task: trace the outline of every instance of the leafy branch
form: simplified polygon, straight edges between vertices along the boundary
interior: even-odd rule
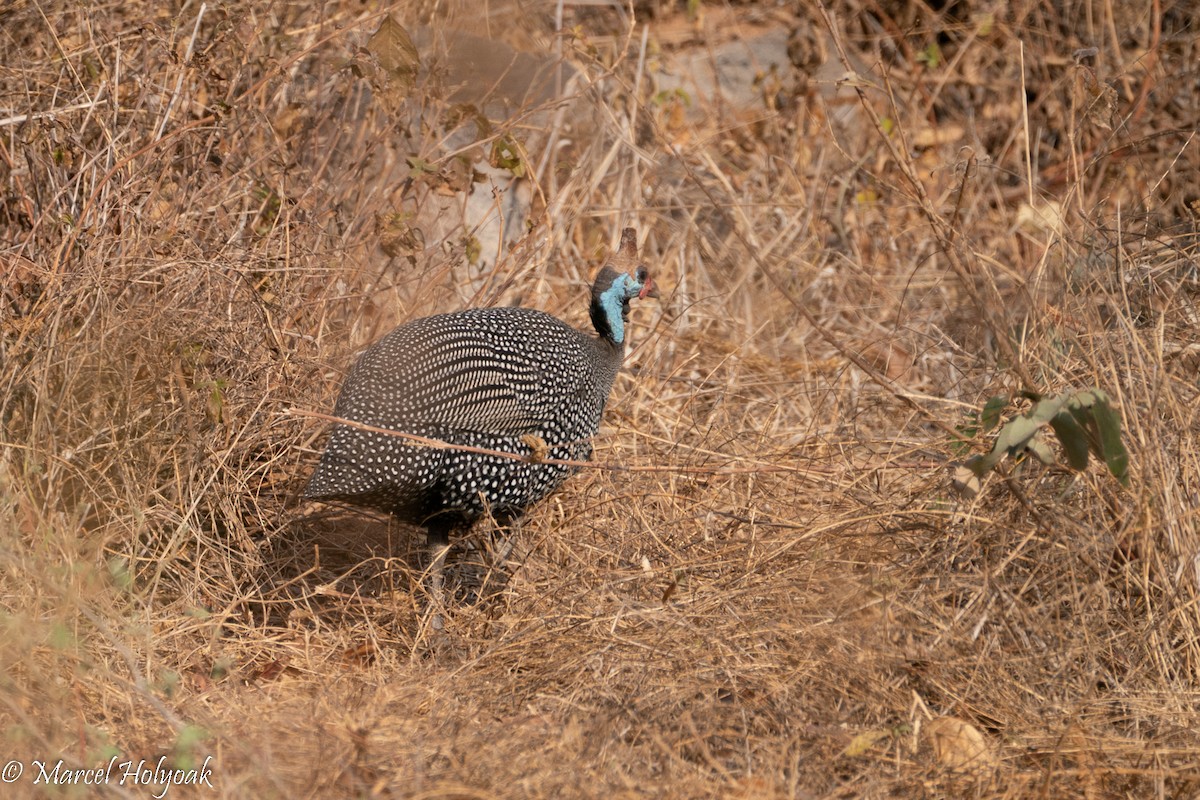
[[[1047,465],[1059,464],[1058,458],[1048,442],[1047,431],[1058,440],[1069,467],[1075,470],[1086,469],[1090,456],[1095,456],[1122,485],[1128,485],[1128,453],[1122,440],[1120,418],[1104,391],[1095,388],[1050,398],[1029,396],[1035,403],[1028,411],[1011,419],[1001,427],[991,451],[985,455],[976,455],[967,460],[964,467],[971,474],[956,478],[956,483],[962,483],[972,496],[977,490],[977,481],[1008,457],[1017,458],[1028,452]],[[1009,405],[1009,397],[1001,395],[989,399],[979,416],[981,426],[987,432],[999,424],[1002,412]]]

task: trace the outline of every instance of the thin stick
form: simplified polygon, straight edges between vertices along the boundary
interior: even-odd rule
[[[698,474],[713,475],[774,472],[791,472],[807,474],[810,470],[786,466],[756,464],[745,467],[719,467],[715,468],[674,466],[650,466],[622,465],[567,459],[539,458],[536,452],[521,454],[447,442],[406,432],[388,429],[336,416],[293,407],[283,413],[331,422],[369,432],[402,438],[432,449],[450,450],[509,459],[528,463],[623,472],[661,472],[679,474]],[[559,443],[553,446],[580,444],[583,440],[567,443]],[[731,460],[740,460],[735,456],[718,454]]]
[[[1028,101],[1027,97],[1024,52],[1024,45],[1023,40],[1019,40],[1021,87],[1021,100],[1025,146],[1024,151],[1027,174],[1028,201],[1030,208],[1034,209],[1034,180],[1032,168],[1029,118],[1028,111]]]
[[[199,28],[207,7],[207,3],[201,3],[194,25],[192,35],[187,46],[173,93],[153,138],[157,140],[161,138],[182,90],[182,84],[192,56]]]

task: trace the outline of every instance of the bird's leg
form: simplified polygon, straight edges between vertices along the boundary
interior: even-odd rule
[[[429,562],[428,571],[428,590],[431,616],[430,627],[435,633],[440,633],[444,628],[445,599],[444,594],[444,565],[450,546],[449,532],[451,526],[431,521],[427,528],[426,555]]]

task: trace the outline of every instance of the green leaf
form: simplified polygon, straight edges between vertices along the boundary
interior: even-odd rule
[[[1006,395],[998,395],[990,398],[985,405],[982,411],[980,420],[985,432],[989,431],[999,424],[1002,412],[1008,404],[1010,398]]]
[[[1107,394],[1102,390],[1094,388],[1076,394],[1069,398],[1068,405],[1071,415],[1086,433],[1090,450],[1105,462],[1110,472],[1123,485],[1128,485],[1128,454],[1122,441],[1119,416],[1114,410]]]
[[[482,246],[480,242],[476,237],[468,235],[463,239],[464,250],[464,254],[468,263],[475,266],[479,261],[482,254]]]
[[[979,431],[978,427],[973,425],[960,425],[954,428],[959,437],[949,444],[956,456],[961,457],[966,456],[972,449],[971,441],[976,436]]]
[[[406,161],[410,168],[409,177],[415,179],[420,177],[425,174],[436,174],[438,170],[436,166],[425,160],[416,156],[407,156]]]
[[[1120,418],[1104,391],[1094,388],[1049,399],[1037,394],[1020,393],[1035,403],[1029,411],[1010,420],[1001,427],[989,455],[969,458],[964,466],[980,479],[1008,456],[1017,458],[1027,451],[1047,465],[1057,463],[1055,453],[1045,438],[1039,438],[1039,433],[1048,423],[1061,444],[1070,467],[1077,470],[1085,470],[1090,455],[1094,454],[1105,462],[1110,472],[1124,485],[1128,485],[1128,453],[1122,440]],[[1007,401],[1005,397],[997,396],[989,399],[980,415],[980,422],[987,430],[995,426]],[[1014,467],[1014,475],[1020,470],[1023,460]]]
[[[173,750],[172,764],[175,768],[185,770],[195,769],[198,764],[197,750],[212,736],[205,728],[192,724],[187,724],[179,732]]]
[[[1092,421],[1092,413],[1091,409],[1079,403],[1078,397],[1072,397],[1067,404],[1067,409],[1077,425],[1082,428],[1087,428],[1087,423]]]
[[[1082,427],[1078,424],[1072,414],[1065,411],[1061,411],[1049,422],[1063,447],[1069,464],[1074,470],[1084,470],[1088,464],[1089,446],[1086,434]]]
[[[1037,432],[1039,425],[1027,416],[1018,416],[1006,424],[1001,430],[993,447],[993,453],[1006,453],[1015,456]]]
[[[214,381],[211,386],[207,400],[206,411],[206,415],[210,421],[218,424],[224,421],[224,399],[221,385],[218,382]]]
[[[1091,389],[1078,392],[1070,396],[1068,402],[1070,405],[1084,409],[1090,408],[1098,402],[1107,402],[1107,395],[1103,392],[1097,389]]]
[[[986,455],[980,455],[974,456],[965,462],[965,466],[973,472],[977,477],[982,478],[986,473],[991,471],[1007,454],[1005,450],[998,450]]]
[[[873,748],[875,744],[889,737],[891,731],[880,729],[863,731],[856,735],[841,753],[846,756],[855,757],[864,755]]]
[[[491,163],[494,167],[507,170],[516,177],[523,177],[526,170],[519,146],[515,141],[507,136],[502,136],[493,143]]]
[[[687,107],[691,106],[692,102],[690,95],[683,89],[678,87],[673,89],[659,91],[652,96],[650,102],[656,106],[660,107],[673,102],[678,102]]]
[[[1052,466],[1056,464],[1057,460],[1054,453],[1046,442],[1041,438],[1034,438],[1027,444],[1027,450],[1032,453],[1045,465]]]
[[[1123,485],[1128,486],[1128,453],[1122,441],[1120,418],[1104,397],[1091,410],[1098,429],[1101,448],[1101,456],[1105,461],[1111,474]]]
[[[917,55],[917,61],[924,64],[931,69],[937,68],[942,60],[942,56],[940,48],[936,42],[933,42]]]
[[[132,590],[134,581],[127,562],[124,558],[117,556],[113,556],[108,559],[107,564],[109,575],[115,585],[120,589],[124,591],[128,591]]]
[[[163,669],[159,674],[159,689],[166,697],[170,698],[174,696],[181,683],[181,676],[177,672],[167,669]]]
[[[1029,413],[1029,417],[1041,425],[1048,423],[1053,417],[1057,415],[1066,401],[1066,397],[1061,397],[1054,399],[1045,399],[1038,401]]]
[[[1029,442],[1045,424],[1049,422],[1059,411],[1063,403],[1062,399],[1039,401],[1027,414],[1019,416],[1010,421],[1002,428],[994,446],[993,453],[1004,449],[1010,456],[1015,456],[1028,446]]]
[[[56,622],[51,627],[48,642],[51,647],[57,650],[66,650],[72,647],[76,644],[76,638],[71,628],[61,622]]]

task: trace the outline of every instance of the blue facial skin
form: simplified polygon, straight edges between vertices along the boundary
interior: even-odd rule
[[[624,327],[623,310],[626,302],[640,293],[644,285],[626,273],[617,277],[609,288],[601,294],[600,301],[610,328],[612,340],[619,344],[623,342],[624,336]]]

